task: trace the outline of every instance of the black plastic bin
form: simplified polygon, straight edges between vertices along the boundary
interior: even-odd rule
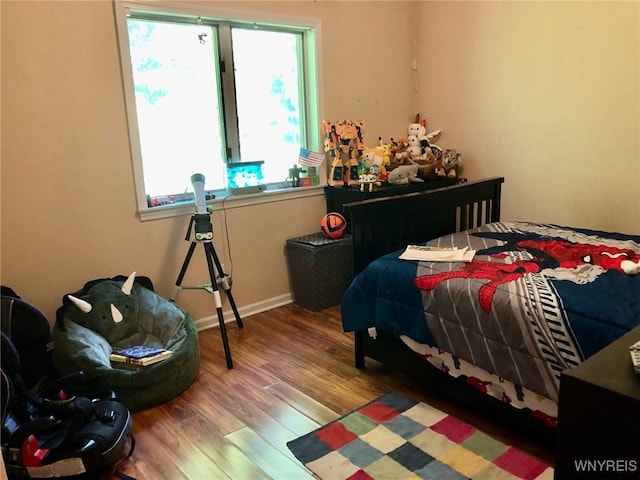
[[[352,279],[352,243],[350,234],[338,239],[332,239],[325,237],[321,232],[287,240],[286,247],[286,253],[290,277],[295,303],[309,310],[317,311],[340,304],[343,295]]]

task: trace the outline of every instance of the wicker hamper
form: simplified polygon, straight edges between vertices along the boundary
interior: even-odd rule
[[[345,291],[352,279],[352,244],[350,234],[338,239],[332,239],[325,237],[321,232],[287,240],[286,249],[290,281],[292,286],[295,303],[309,310],[318,311],[339,304]]]

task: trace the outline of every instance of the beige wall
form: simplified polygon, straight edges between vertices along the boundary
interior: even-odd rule
[[[503,219],[537,221],[640,234],[640,2],[541,2],[422,2],[419,58],[419,104],[427,112],[432,126],[444,129],[441,141],[458,149],[464,154],[465,175],[475,178],[497,175],[506,176]]]
[[[63,295],[80,287],[88,280],[136,271],[151,278],[160,294],[169,296],[189,244],[183,240],[190,216],[142,222],[137,217],[112,3],[107,1],[65,2],[2,1],[2,192],[1,281],[38,306],[52,320]],[[366,119],[372,140],[407,122],[411,114],[410,78],[406,68],[410,36],[401,29],[408,21],[409,10],[403,2],[377,3],[364,9],[356,3],[342,2],[330,5],[310,2],[207,2],[225,8],[246,8],[323,18],[324,110],[327,119]],[[251,311],[290,293],[284,251],[285,239],[317,231],[325,206],[323,194],[309,198],[227,210],[213,215],[216,250],[229,271],[228,245],[233,259],[233,296],[241,311]],[[211,298],[200,292],[181,292],[178,300],[198,319],[216,315]],[[183,285],[207,281],[206,263],[199,247]],[[376,27],[389,23],[398,25],[398,33],[389,40]],[[372,27],[360,31],[358,22],[364,22]],[[227,245],[225,224],[230,235]]]
[[[366,144],[375,144],[378,137],[400,137],[417,111],[426,116],[431,127],[444,129],[440,145],[457,148],[465,155],[465,176],[476,178],[493,175],[505,175],[504,218],[544,221],[640,233],[639,88],[639,3],[613,3],[401,2],[299,2],[207,2],[218,6],[279,12],[322,19],[324,101],[322,107],[325,119],[364,119]],[[79,287],[87,280],[136,271],[153,279],[160,294],[169,295],[188,245],[183,239],[189,216],[143,222],[137,219],[116,37],[111,2],[1,2],[2,86],[1,281],[38,306],[51,320],[63,294]],[[316,231],[325,200],[317,196],[298,201],[284,201],[213,213],[216,249],[229,268],[227,247],[231,245],[235,300],[240,308],[249,311],[289,293],[284,252],[285,239]],[[182,292],[178,300],[198,319],[214,314],[211,301],[204,293]],[[197,252],[184,284],[206,280],[206,266],[201,252]],[[414,52],[418,63],[417,83],[410,65]]]

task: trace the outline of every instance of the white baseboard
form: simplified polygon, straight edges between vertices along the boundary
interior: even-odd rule
[[[241,319],[287,304],[292,303],[293,299],[291,293],[282,295],[242,307],[238,307],[238,312],[241,318]],[[215,311],[213,315],[195,320],[194,321],[197,330],[201,331],[206,329],[219,327],[217,314]],[[227,323],[236,321],[233,311],[231,309],[223,312],[224,322]]]

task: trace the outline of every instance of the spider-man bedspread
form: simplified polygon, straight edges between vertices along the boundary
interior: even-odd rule
[[[640,323],[640,236],[634,236],[540,224],[499,222],[433,240],[427,244],[442,247],[468,247],[478,252],[470,263],[422,262],[401,260],[397,251],[375,261],[353,281],[343,298],[341,309],[344,330],[348,332],[374,327],[407,336],[418,342],[437,347],[473,364],[544,396],[557,401],[560,371],[579,363]]]

